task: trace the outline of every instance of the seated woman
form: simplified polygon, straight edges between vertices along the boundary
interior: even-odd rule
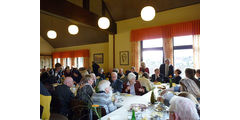
[[[89,75],[85,75],[85,77],[81,80],[82,82],[82,84],[81,84],[79,89],[78,89],[76,98],[80,100],[81,100],[86,103],[90,103],[91,101],[90,99],[93,93],[95,92],[92,86],[93,82],[93,80],[91,76]]]
[[[98,73],[96,75],[97,79],[100,79],[101,80],[105,79],[104,70],[103,68],[99,68],[98,71]]]
[[[138,71],[143,73],[146,72],[149,74],[149,68],[145,66],[147,65],[143,62],[141,62],[141,64],[140,71]]]
[[[132,73],[129,73],[127,78],[128,78],[129,81],[123,84],[123,90],[122,88],[123,92],[122,90],[123,93],[128,93],[134,95],[142,95],[146,92],[145,91],[141,85],[139,81],[136,81],[136,76],[135,74],[131,72]]]
[[[69,66],[67,66],[64,71],[64,76],[67,77],[71,77],[71,71]]]
[[[92,97],[93,104],[96,104],[101,106],[104,107],[104,108],[106,112],[106,114],[108,114],[113,111],[117,109],[117,107],[113,104],[112,99],[112,90],[110,86],[110,82],[106,80],[103,80],[99,82],[98,86],[97,86],[99,91],[98,92],[93,94]]]
[[[190,99],[182,97],[176,96],[174,96],[170,101],[170,105],[169,112],[170,110],[169,119],[172,120],[198,120],[200,119],[195,106],[194,101],[193,103]]]
[[[175,77],[174,75],[173,81],[174,83],[179,84],[180,80],[182,79],[180,75],[181,74],[181,70],[177,69],[174,71]]]
[[[141,78],[138,79],[138,80],[143,87],[145,87],[146,91],[145,89],[145,93],[152,90],[153,86],[154,85],[150,82],[148,73],[146,72],[144,72]]]

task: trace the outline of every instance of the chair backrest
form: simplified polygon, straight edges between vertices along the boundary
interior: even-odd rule
[[[41,94],[40,95],[40,106],[44,107],[43,108],[42,117],[40,118],[44,119],[42,120],[49,119],[50,115],[50,110],[51,96],[45,96]]]

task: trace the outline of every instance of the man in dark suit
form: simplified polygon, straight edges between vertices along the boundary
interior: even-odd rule
[[[162,78],[163,80],[163,76],[161,74],[160,76],[160,71],[157,67],[154,71],[156,73],[151,76],[151,81],[154,82],[163,82]]]
[[[73,84],[73,79],[70,77],[66,77],[64,81],[64,84],[57,86],[54,93],[55,102],[59,103],[59,106],[55,106],[55,107],[59,107],[58,111],[57,112],[67,117],[70,117],[72,113],[71,114],[70,103],[74,98],[74,94],[71,92],[70,87],[72,87],[74,83]]]
[[[110,79],[111,83],[111,87],[113,88],[113,93],[118,92],[120,92],[121,94],[123,87],[123,82],[122,81],[118,79],[117,74],[116,72],[112,72],[111,75],[111,81]]]
[[[170,60],[169,59],[165,59],[164,63],[160,65],[160,76],[161,74],[164,78],[164,82],[169,82],[169,76],[171,75],[173,78],[174,74],[174,69],[172,65],[170,65]]]
[[[98,70],[100,67],[96,62],[92,61],[92,68],[95,75],[97,75],[98,71]]]

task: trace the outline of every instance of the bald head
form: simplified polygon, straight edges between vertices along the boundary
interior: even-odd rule
[[[68,87],[72,87],[73,85],[73,81],[72,77],[66,77],[64,81],[64,84],[68,86]]]

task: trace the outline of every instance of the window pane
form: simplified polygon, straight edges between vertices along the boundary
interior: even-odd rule
[[[83,67],[83,61],[84,63],[83,58],[83,57],[78,57],[78,68]]]
[[[162,64],[163,57],[163,53],[162,50],[153,50],[149,51],[143,51],[143,62],[145,62],[147,68],[148,66],[149,70],[149,75],[155,74],[154,73],[154,71],[155,69],[160,67],[160,64]]]
[[[192,35],[188,35],[190,36],[186,36],[174,37],[174,46],[178,46],[187,45],[193,45],[193,39]]]
[[[182,71],[181,75],[183,79],[185,76],[185,68],[191,68],[195,67],[193,65],[193,49],[185,49],[181,50],[174,50],[174,69],[179,69]]]
[[[67,58],[67,66],[71,67],[71,58]]]
[[[163,43],[162,38],[157,38],[159,39],[144,40],[143,43],[143,48],[148,48],[159,47],[163,47]]]
[[[57,58],[57,63],[60,63],[60,58]]]

